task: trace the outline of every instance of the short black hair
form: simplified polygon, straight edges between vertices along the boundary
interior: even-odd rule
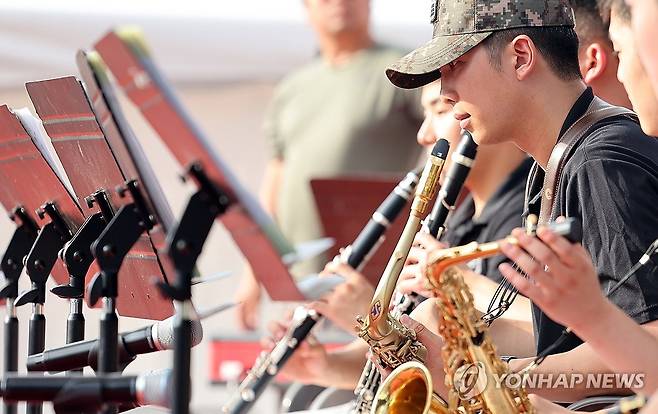
[[[495,68],[500,68],[502,61],[502,49],[516,37],[522,35],[527,35],[533,42],[547,62],[552,71],[562,80],[573,80],[581,78],[578,59],[579,40],[573,28],[568,26],[553,26],[545,27],[522,27],[496,31],[488,37],[482,43],[489,53],[490,61]]]
[[[595,40],[602,39],[609,41],[609,18],[603,18],[600,7],[601,0],[569,0],[576,18],[576,25],[575,30],[579,38],[581,44],[590,42]]]
[[[625,0],[598,0],[598,6],[600,10],[604,20],[609,23],[611,11],[614,10],[616,15],[620,18],[626,23],[630,23],[632,15],[631,14],[631,10],[626,3]]]

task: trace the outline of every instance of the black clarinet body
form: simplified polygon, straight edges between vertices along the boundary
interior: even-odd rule
[[[222,413],[237,414],[244,413],[250,408],[269,382],[294,353],[301,343],[309,334],[321,317],[316,311],[300,306],[295,311],[291,325],[285,335],[275,346],[271,352],[263,352],[245,378],[239,385],[238,390],[222,408]],[[381,243],[385,232],[402,210],[408,201],[413,195],[420,176],[421,170],[416,170],[408,173],[376,210],[353,243],[343,249],[338,259],[356,269],[360,268],[370,257]]]
[[[425,226],[425,231],[438,239],[442,236],[445,229],[445,223],[449,214],[453,209],[466,179],[469,174],[477,152],[477,145],[468,131],[464,130],[460,141],[451,158],[452,163],[447,171],[443,184],[440,190],[435,204]]]

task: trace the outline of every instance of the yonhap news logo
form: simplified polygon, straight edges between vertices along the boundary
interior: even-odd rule
[[[509,389],[571,389],[578,386],[590,389],[627,389],[644,387],[645,373],[593,373],[589,374],[577,373],[507,373],[501,374],[493,373],[487,374],[485,365],[481,362],[463,364],[453,374],[453,387],[460,398],[464,400],[470,400],[483,393],[488,385],[500,389],[504,388]]]
[[[484,365],[482,362],[476,362],[463,365],[458,368],[453,375],[453,386],[459,397],[463,400],[470,400],[483,392],[486,388],[488,384],[488,379]]]

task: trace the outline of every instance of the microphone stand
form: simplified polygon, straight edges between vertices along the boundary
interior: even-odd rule
[[[172,286],[161,281],[158,285],[162,293],[176,302],[176,315],[174,325],[174,353],[172,386],[171,405],[172,414],[189,414],[189,409],[191,386],[190,370],[191,326],[191,320],[194,316],[194,311],[191,300],[191,289],[193,272],[196,262],[211,228],[216,218],[227,210],[231,203],[229,197],[220,189],[213,184],[199,164],[195,163],[189,167],[187,174],[193,177],[199,188],[190,198],[183,214],[177,226],[172,230],[168,248],[168,253],[172,260],[176,273],[176,280]]]
[[[29,303],[33,303],[33,312],[29,324],[28,355],[42,353],[45,347],[45,337],[46,321],[43,311],[46,293],[46,283],[49,275],[58,257],[58,253],[64,245],[72,236],[70,229],[54,203],[48,202],[37,210],[38,216],[43,220],[47,215],[51,221],[43,226],[26,258],[25,266],[32,283],[32,288],[20,294],[15,303],[17,307]],[[42,403],[27,404],[27,414],[40,414],[42,410]]]
[[[89,208],[93,207],[94,203],[98,204],[100,211],[88,217],[70,241],[66,243],[60,254],[69,274],[69,283],[54,287],[51,291],[60,298],[69,299],[70,303],[70,311],[67,321],[66,340],[67,344],[84,340],[85,320],[82,310],[83,304],[85,281],[85,276],[94,259],[91,253],[91,246],[94,241],[99,238],[102,232],[114,214],[105,190],[99,190],[85,199]],[[81,368],[70,372],[82,372]]]
[[[11,372],[16,372],[18,368],[18,344],[19,324],[15,308],[15,301],[18,295],[18,282],[24,266],[23,259],[29,252],[36,239],[39,229],[37,225],[27,213],[23,207],[16,207],[10,216],[18,225],[1,260],[0,268],[4,274],[5,284],[0,290],[0,298],[4,298],[6,302],[6,315],[4,321],[4,356],[3,363],[5,376]],[[3,402],[3,414],[17,414],[17,408],[15,404]]]
[[[119,367],[118,358],[118,318],[116,312],[116,299],[118,295],[118,273],[123,260],[133,246],[144,232],[150,230],[155,224],[154,216],[150,214],[143,195],[136,180],[128,180],[123,187],[117,188],[117,192],[122,199],[128,192],[132,198],[132,202],[121,207],[102,232],[100,236],[92,245],[92,252],[101,271],[89,282],[88,291],[90,305],[94,306],[102,296],[103,311],[100,321],[99,347],[98,358],[98,373],[110,373],[118,371]],[[110,412],[116,411],[114,407],[109,407]]]

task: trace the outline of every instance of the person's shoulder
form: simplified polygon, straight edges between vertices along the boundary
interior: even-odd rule
[[[320,77],[325,66],[323,63],[321,58],[315,57],[310,61],[292,71],[282,78],[277,85],[276,88],[277,93],[281,94],[293,90],[293,91],[299,88],[305,88],[309,82],[317,82],[319,76]]]
[[[394,46],[386,44],[377,43],[367,51],[372,56],[381,59],[386,62],[387,65],[390,65],[403,56],[408,52],[401,48]]]
[[[616,116],[599,122],[593,126],[574,151],[564,170],[575,170],[588,163],[595,162],[602,162],[609,166],[618,165],[633,168],[643,168],[658,178],[658,139],[646,135],[637,122],[625,116]]]

